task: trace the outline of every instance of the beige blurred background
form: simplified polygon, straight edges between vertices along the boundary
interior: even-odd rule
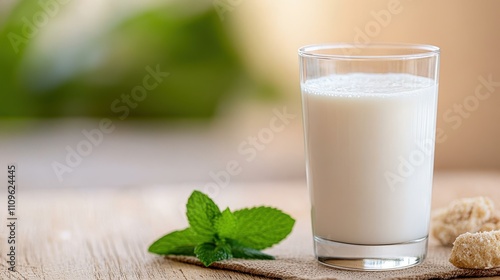
[[[231,181],[305,181],[305,173],[297,50],[302,45],[333,42],[394,42],[432,44],[441,47],[441,71],[438,114],[438,130],[435,160],[436,171],[457,170],[477,170],[500,171],[500,1],[492,0],[477,1],[451,0],[436,1],[386,0],[363,1],[359,0],[312,0],[308,1],[284,0],[202,0],[192,1],[194,9],[218,9],[220,24],[229,31],[250,80],[272,84],[282,97],[264,101],[249,97],[248,90],[254,93],[260,89],[241,89],[218,106],[216,116],[209,121],[140,119],[114,120],[115,130],[70,172],[64,174],[64,180],[59,181],[51,164],[65,161],[68,146],[74,147],[83,140],[81,131],[95,129],[100,119],[78,118],[48,119],[41,121],[0,118],[0,164],[19,163],[21,180],[27,186],[103,187],[108,186],[138,186],[160,184],[209,183],[232,161],[238,162],[242,168],[240,173],[231,177]],[[160,4],[155,1],[145,1],[140,5],[129,5],[130,1],[69,1],[65,10],[33,40],[42,51],[81,45],[86,35],[92,37],[119,15],[127,15],[130,11]],[[255,158],[242,153],[239,146],[248,147],[250,139],[269,127],[269,121],[276,117],[276,110],[293,115],[282,131],[274,133],[271,140],[260,149],[255,149]],[[0,25],[2,15],[7,13],[16,1],[0,1]],[[474,95],[478,86],[481,99]],[[172,79],[175,79],[176,69],[172,68]]]
[[[435,169],[500,169],[500,1],[491,0],[483,1],[404,1],[377,0],[373,1],[331,1],[323,0],[301,1],[258,1],[245,1],[230,14],[230,22],[236,35],[240,40],[240,48],[244,51],[246,59],[257,75],[272,76],[289,95],[292,106],[298,106],[299,98],[296,50],[303,45],[328,42],[396,42],[431,44],[441,47],[441,63],[438,116],[438,130],[435,160]],[[479,76],[497,82],[488,98],[480,100],[474,98],[476,87],[481,84]],[[481,92],[487,95],[488,91],[483,88]],[[389,12],[390,17],[382,17]]]

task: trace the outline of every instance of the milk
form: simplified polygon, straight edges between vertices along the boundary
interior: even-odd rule
[[[302,86],[307,157],[307,177],[311,198],[314,236],[333,241],[357,244],[390,244],[410,241],[427,237],[430,213],[434,150],[435,123],[437,102],[437,86],[432,79],[405,74],[362,74],[357,73],[325,77],[306,81]]]

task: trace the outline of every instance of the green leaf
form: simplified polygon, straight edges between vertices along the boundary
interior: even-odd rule
[[[242,246],[236,241],[232,240],[229,240],[231,246],[233,258],[252,259],[274,260],[275,258],[272,256],[264,253],[255,249]]]
[[[233,238],[236,236],[237,232],[237,224],[236,217],[232,214],[228,207],[221,213],[221,215],[217,220],[215,224],[215,228],[218,235],[223,238]]]
[[[259,250],[270,247],[284,239],[291,231],[295,222],[295,220],[288,215],[277,209],[269,207],[257,207],[255,208],[247,208],[236,211],[233,213],[237,220],[238,231],[237,240],[241,246]]]
[[[195,247],[195,254],[206,267],[210,266],[214,262],[228,259],[232,258],[231,248],[228,244],[222,243],[215,244],[213,243],[203,243]]]
[[[269,207],[259,207],[242,209],[232,213],[228,207],[221,213],[217,205],[206,195],[198,191],[194,191],[188,200],[187,207],[187,215],[191,227],[180,231],[176,231],[164,236],[152,244],[149,248],[149,252],[160,254],[170,254],[195,255],[205,266],[209,266],[214,262],[229,259],[233,257],[248,259],[262,259],[269,260],[275,258],[258,250],[269,247],[279,242],[287,236],[292,230],[295,220],[288,215],[277,209]]]
[[[200,243],[207,241],[206,239],[202,238],[193,232],[191,228],[185,228],[187,229],[172,232],[164,236],[157,240],[150,246],[148,250],[149,252],[164,255],[195,255],[194,252],[195,246]]]
[[[206,195],[198,191],[194,191],[189,198],[187,204],[187,216],[190,226],[195,233],[202,237],[207,238],[213,238],[214,234],[216,233],[215,226],[214,227],[216,220],[222,215],[217,205]]]

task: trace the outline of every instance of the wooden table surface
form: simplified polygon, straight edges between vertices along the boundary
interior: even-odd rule
[[[149,186],[141,188],[99,189],[24,188],[19,184],[16,207],[16,273],[8,272],[7,258],[9,229],[3,225],[0,230],[0,279],[268,279],[230,271],[205,268],[171,261],[147,252],[147,247],[158,237],[170,231],[187,227],[184,204],[196,185],[160,186]],[[228,206],[232,209],[261,205],[273,205],[292,215],[297,221],[294,231],[286,240],[268,251],[271,255],[283,252],[301,254],[308,253],[312,255],[312,247],[307,190],[304,182],[234,184],[223,189],[212,198],[222,207]],[[460,173],[439,173],[435,176],[433,208],[445,206],[449,201],[457,198],[484,194],[490,196],[500,205],[500,173],[486,172],[464,172]],[[7,225],[6,190],[5,192],[0,217]],[[451,184],[456,191],[443,191]],[[477,193],[476,186],[481,186],[483,193]]]

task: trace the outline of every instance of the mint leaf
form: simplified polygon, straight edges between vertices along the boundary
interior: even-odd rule
[[[237,220],[238,232],[236,238],[241,246],[259,250],[270,247],[275,244],[279,243],[283,239],[290,233],[293,227],[295,220],[288,215],[277,209],[269,207],[257,207],[255,208],[247,208],[236,211],[233,213]]]
[[[215,228],[218,235],[223,238],[232,238],[236,236],[237,232],[237,224],[236,217],[232,214],[228,207],[221,213],[221,215],[217,220],[215,223]]]
[[[212,238],[216,232],[214,225],[216,221],[221,215],[221,213],[217,205],[206,195],[198,191],[194,191],[189,198],[187,204],[187,216],[190,226],[195,233],[204,238]]]
[[[288,215],[277,209],[269,207],[259,207],[239,210],[233,213],[228,207],[221,213],[218,206],[206,195],[198,191],[194,191],[189,198],[187,204],[187,215],[190,227],[183,230],[173,232],[162,237],[154,242],[149,248],[149,252],[164,255],[188,255],[198,257],[205,266],[209,266],[214,262],[232,258],[232,257],[248,259],[274,259],[274,257],[259,251],[260,250],[271,246],[279,242],[287,236],[292,230],[295,220]]]
[[[194,250],[196,245],[207,240],[200,237],[193,232],[191,228],[187,228],[179,231],[175,231],[162,237],[154,242],[149,248],[148,251],[154,253],[164,255],[172,254],[173,255],[195,255]]]
[[[273,256],[263,253],[262,252],[252,248],[244,247],[240,245],[235,241],[231,240],[230,242],[232,251],[232,254],[234,258],[250,259],[257,259],[272,260],[276,259]]]
[[[210,265],[214,262],[228,259],[232,258],[231,248],[228,244],[222,243],[217,244],[211,243],[203,243],[195,247],[195,251],[194,251],[196,255],[204,265],[208,267]]]

